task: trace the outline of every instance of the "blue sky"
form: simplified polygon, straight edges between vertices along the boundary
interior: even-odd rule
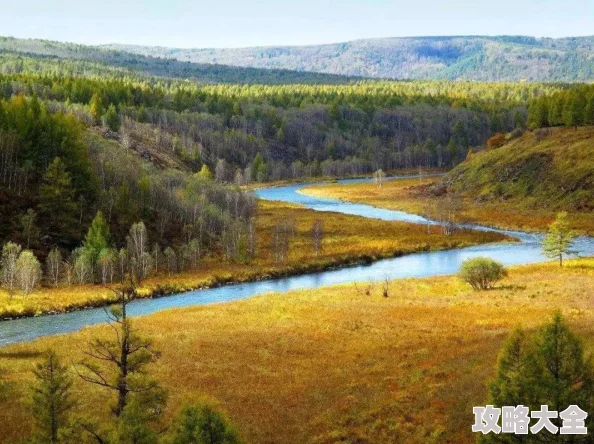
[[[91,44],[122,43],[183,47],[230,47],[314,44],[346,41],[360,38],[431,35],[483,35],[516,34],[553,37],[587,35],[594,35],[594,0],[363,0],[303,0],[290,2],[279,0],[169,0],[165,1],[115,0],[0,0],[2,24],[0,34],[21,37],[42,38]]]

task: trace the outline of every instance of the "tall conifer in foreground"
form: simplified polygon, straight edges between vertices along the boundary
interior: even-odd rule
[[[72,394],[72,381],[67,369],[60,361],[54,352],[50,351],[42,362],[37,365],[34,371],[35,379],[32,398],[32,418],[36,427],[33,437],[33,443],[52,444],[62,442],[61,435],[69,428],[70,414],[75,404]]]

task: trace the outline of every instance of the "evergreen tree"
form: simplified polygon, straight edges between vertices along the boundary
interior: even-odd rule
[[[31,245],[37,245],[39,237],[39,229],[37,226],[37,215],[35,211],[30,208],[25,214],[21,216],[21,225],[23,230],[22,235],[25,242],[25,248],[29,249]]]
[[[585,106],[583,102],[583,98],[580,94],[576,92],[572,92],[568,100],[565,101],[562,113],[563,124],[568,127],[573,127],[577,130],[577,127],[583,124],[583,120],[585,116],[584,110]]]
[[[98,93],[94,93],[89,104],[90,108],[90,112],[93,118],[96,125],[99,125],[101,122],[101,117],[103,116],[104,110],[103,103],[101,97]]]
[[[594,408],[594,367],[590,359],[585,357],[580,340],[571,331],[560,315],[556,314],[551,321],[529,340],[523,332],[518,330],[514,331],[504,344],[498,362],[497,376],[489,388],[489,403],[497,407],[523,405],[532,410],[540,410],[541,405],[547,405],[552,410],[561,412],[571,405],[576,405],[587,412],[592,412]],[[501,443],[524,442],[532,443],[549,442],[571,443],[576,442],[588,442],[571,435],[552,435],[545,429],[536,435],[499,435],[491,434],[478,437],[480,443]],[[594,425],[593,415],[588,415],[585,425],[589,428]],[[560,419],[552,419],[554,425],[561,426]]]
[[[241,442],[237,433],[222,414],[209,405],[203,405],[199,406],[190,406],[183,409],[177,421],[177,427],[172,440],[173,444],[237,444]]]
[[[90,226],[84,241],[83,246],[87,253],[94,267],[98,260],[100,254],[103,250],[107,250],[110,244],[110,233],[108,224],[101,211],[98,211]]]
[[[208,181],[212,180],[213,177],[211,172],[207,165],[205,164],[203,164],[200,171],[197,174],[198,177]]]
[[[573,242],[576,236],[575,232],[570,229],[568,219],[568,212],[561,212],[558,213],[555,221],[550,225],[548,233],[545,236],[542,243],[544,254],[550,258],[558,258],[560,267],[563,265],[563,256],[576,253],[571,248]]]
[[[110,104],[106,112],[103,116],[104,123],[110,130],[114,132],[118,132],[120,125],[120,118],[118,114],[114,105]]]
[[[54,352],[50,351],[44,360],[34,368],[35,381],[33,391],[31,409],[35,427],[34,442],[41,444],[62,442],[62,434],[69,426],[70,415],[75,403],[72,393],[72,381],[67,369],[60,361]]]
[[[72,187],[72,182],[71,177],[64,163],[60,158],[56,157],[49,166],[43,178],[43,182],[39,189],[39,199],[40,197],[39,209],[46,226],[45,232],[49,234],[57,242],[61,242],[69,246],[77,242],[78,238],[76,229],[77,223],[77,208],[76,201]]]

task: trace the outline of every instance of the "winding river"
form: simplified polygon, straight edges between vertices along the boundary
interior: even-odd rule
[[[462,227],[501,232],[517,238],[521,242],[484,245],[446,251],[418,253],[395,258],[381,260],[369,265],[352,266],[328,271],[297,276],[249,283],[227,285],[217,288],[200,290],[161,298],[134,301],[129,307],[129,314],[133,316],[145,315],[172,308],[239,300],[269,292],[285,292],[297,289],[312,288],[353,282],[441,275],[456,273],[463,261],[471,257],[488,256],[507,265],[517,265],[545,261],[540,246],[541,236],[537,234],[502,230],[474,225],[462,225]],[[105,322],[106,316],[104,308],[77,311],[69,313],[0,322],[0,345],[30,341],[40,337],[77,331],[83,327]],[[401,221],[420,224],[439,224],[420,216],[403,212],[376,208],[368,205],[348,203],[334,199],[305,196],[299,192],[306,184],[262,189],[255,192],[259,198],[300,204],[317,211],[330,211],[390,221]],[[573,246],[582,255],[594,255],[594,238],[580,237]],[[354,179],[339,181],[343,183],[355,183],[370,179]]]

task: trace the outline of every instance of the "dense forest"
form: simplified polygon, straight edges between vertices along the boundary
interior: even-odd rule
[[[442,36],[436,37],[414,37],[370,39],[324,45],[225,49],[191,49],[152,47],[128,45],[109,45],[108,48],[144,55],[198,63],[219,63],[237,66],[276,69],[282,68],[286,69],[375,78],[408,79],[426,79],[492,81],[594,81],[594,62],[591,57],[594,44],[594,37],[540,38],[521,36]]]
[[[594,87],[590,85],[578,85],[569,89],[558,91],[553,94],[532,99],[529,104],[529,125],[533,128],[537,128],[561,126],[575,127],[589,125],[594,125]]]
[[[0,76],[0,91],[5,98],[22,93],[60,104],[66,111],[75,113],[88,124],[99,123],[104,112],[112,105],[117,116],[114,131],[120,131],[123,140],[134,144],[134,135],[151,133],[158,146],[181,157],[190,169],[196,170],[205,164],[214,171],[218,180],[240,182],[274,180],[307,176],[357,174],[368,173],[379,168],[446,167],[454,165],[464,159],[469,148],[479,148],[493,134],[526,127],[527,114],[526,103],[530,99],[551,94],[565,86],[542,84],[484,84],[468,82],[361,82],[343,85],[207,85],[170,79],[127,76],[107,77],[28,73],[13,73]]]

